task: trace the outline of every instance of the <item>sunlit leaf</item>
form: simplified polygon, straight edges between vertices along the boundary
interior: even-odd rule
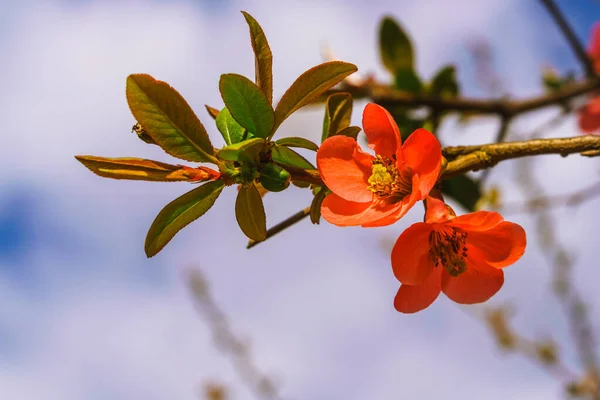
[[[379,45],[381,60],[385,67],[394,75],[400,70],[414,70],[413,50],[410,38],[403,30],[399,24],[392,18],[388,16],[383,19],[380,26],[379,35]]]
[[[274,113],[271,105],[261,90],[252,82],[243,76],[235,74],[223,74],[220,79],[219,86],[224,103],[233,117],[239,124],[257,137],[266,138],[272,131],[274,123]]]
[[[315,167],[307,160],[299,154],[285,146],[276,145],[271,149],[271,154],[272,160],[280,164],[285,165],[289,165],[300,168],[305,169],[315,169]]]
[[[265,145],[265,140],[261,138],[254,138],[248,140],[223,147],[218,153],[219,158],[223,160],[234,161],[246,161],[253,162]]]
[[[255,241],[262,241],[266,239],[266,216],[261,196],[254,184],[248,184],[241,187],[236,198],[235,211],[238,224],[245,235],[249,238]]]
[[[96,174],[103,177],[115,179],[140,180],[151,181],[190,181],[201,172],[195,173],[195,169],[160,162],[151,160],[136,158],[110,158],[91,156],[76,156],[74,157],[90,170]]]
[[[257,85],[265,95],[270,104],[272,101],[272,54],[265,35],[261,27],[255,19],[251,15],[243,11],[242,12],[249,26],[252,47],[255,55],[255,80]]]
[[[145,246],[145,250],[147,257],[151,257],[155,255],[183,228],[206,213],[213,205],[220,194],[225,184],[220,180],[209,182],[179,197],[164,207],[155,219],[150,228],[146,238]]]
[[[205,105],[205,107],[210,116],[214,119],[216,119],[220,111],[217,109],[207,105]]]
[[[220,112],[216,119],[216,124],[218,129],[222,135],[225,141],[229,145],[234,144],[242,141],[246,139],[247,132],[231,115],[227,108],[223,108]]]
[[[308,70],[301,75],[296,80],[284,94],[278,104],[275,110],[275,115],[276,119],[275,128],[277,128],[287,117],[300,108],[308,104],[317,99],[320,95],[340,82],[349,75],[357,71],[357,67],[352,64],[339,61],[331,61],[316,66]]]
[[[275,141],[275,143],[283,146],[292,147],[303,148],[314,151],[318,150],[319,146],[313,142],[307,139],[299,137],[286,137]]]
[[[206,130],[183,97],[174,89],[165,82],[159,81],[146,74],[134,74],[127,77],[126,92],[127,100],[132,113],[137,121],[141,124],[150,137],[166,152],[176,157],[190,161],[203,162],[212,161],[210,156],[215,153]]]
[[[329,96],[326,102],[324,121],[323,122],[322,142],[329,137],[335,135],[340,131],[346,128],[350,125],[353,104],[352,99],[352,95],[349,93],[339,92],[341,93],[335,93]]]

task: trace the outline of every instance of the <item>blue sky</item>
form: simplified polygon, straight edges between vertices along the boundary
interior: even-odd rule
[[[375,31],[382,16],[390,13],[403,23],[415,41],[418,70],[428,79],[443,64],[456,62],[466,95],[482,95],[469,78],[472,68],[466,45],[471,37],[485,37],[495,52],[497,70],[511,95],[520,96],[540,94],[539,71],[545,62],[564,70],[578,69],[575,59],[545,11],[537,3],[512,0],[402,1],[139,1],[10,1],[0,4],[0,51],[5,62],[0,64],[0,118],[3,122],[0,153],[0,394],[10,399],[196,399],[200,384],[212,378],[231,386],[235,400],[253,398],[225,358],[215,349],[207,326],[195,310],[184,279],[189,269],[198,268],[208,277],[215,298],[229,317],[234,331],[250,341],[252,356],[259,368],[277,379],[284,398],[411,399],[497,398],[542,399],[561,398],[561,386],[525,359],[500,354],[483,325],[443,297],[423,313],[407,316],[396,313],[391,305],[398,286],[389,264],[389,244],[409,224],[423,217],[417,208],[396,225],[379,229],[341,228],[304,222],[248,252],[234,217],[235,190],[225,190],[213,210],[178,234],[159,256],[146,260],[142,246],[149,224],[164,205],[191,188],[188,184],[114,181],[96,177],[76,162],[73,155],[132,156],[174,162],[156,147],[146,145],[129,132],[134,122],[124,96],[125,78],[129,73],[144,72],[166,81],[182,93],[208,128],[215,146],[223,143],[202,105],[222,106],[218,91],[218,76],[229,71],[252,77],[254,64],[241,9],[249,12],[262,24],[274,54],[274,89],[276,99],[301,72],[321,62],[320,48],[326,42],[338,58],[357,64],[361,73],[375,72],[380,79],[388,79],[378,60]],[[551,292],[548,268],[531,232],[527,254],[506,272],[505,286],[492,303],[510,302],[519,305],[515,323],[521,332],[540,339],[550,333],[561,342],[569,335]],[[575,210],[559,210],[554,214],[562,242],[577,255],[575,278],[591,307],[592,320],[598,320],[597,279],[595,244],[598,199]],[[549,193],[563,193],[595,183],[600,170],[594,158],[548,156],[536,161],[534,172]],[[440,129],[448,144],[483,143],[493,139],[498,121],[481,119],[464,128],[450,122]],[[271,225],[308,205],[311,194],[295,188],[266,197],[267,218]],[[584,41],[600,8],[597,1],[558,2]],[[283,134],[319,138],[322,109],[301,111],[282,125]],[[499,184],[506,198],[523,199],[514,182],[518,170],[508,161],[495,169],[489,182]],[[526,132],[558,111],[549,110],[515,121],[515,132]],[[568,119],[552,136],[578,135],[574,119]],[[518,214],[512,219],[534,233],[534,219]],[[358,102],[352,119],[359,125],[364,103]],[[573,362],[573,350],[564,348],[566,361]]]

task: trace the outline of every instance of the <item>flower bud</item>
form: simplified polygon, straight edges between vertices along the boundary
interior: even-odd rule
[[[290,173],[281,167],[275,164],[270,163],[262,166],[260,173],[260,182],[265,189],[272,192],[278,192],[282,191],[288,187],[290,183],[291,179]]]

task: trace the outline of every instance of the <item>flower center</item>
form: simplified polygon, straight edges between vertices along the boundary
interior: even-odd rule
[[[412,170],[408,165],[399,170],[396,165],[396,161],[389,158],[377,155],[376,159],[372,161],[372,174],[368,180],[369,186],[367,188],[380,198],[389,198],[394,202],[402,200],[405,196],[410,194],[412,190]]]
[[[468,234],[460,229],[452,227],[446,225],[442,225],[431,232],[429,236],[429,245],[430,243],[429,256],[431,261],[436,267],[441,264],[448,272],[451,276],[455,277],[466,271],[466,260],[467,254],[466,239]]]

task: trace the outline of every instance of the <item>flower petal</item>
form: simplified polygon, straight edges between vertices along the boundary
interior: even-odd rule
[[[360,202],[370,202],[373,198],[373,194],[368,188],[368,180],[372,173],[372,156],[362,151],[356,141],[349,137],[340,135],[331,137],[325,140],[320,147],[316,155],[318,169],[324,182],[330,190],[339,196],[349,201]]]
[[[437,182],[440,173],[442,156],[440,143],[436,137],[430,132],[424,129],[416,129],[408,138],[402,147],[402,157],[405,163],[411,167],[414,173],[419,175],[420,179],[420,190],[425,197]]]
[[[486,264],[483,260],[471,256],[467,257],[467,267],[466,271],[456,277],[451,277],[445,269],[442,278],[442,291],[452,300],[460,304],[475,304],[484,302],[490,299],[502,286],[504,282],[504,274],[502,270],[494,268]]]
[[[321,206],[321,214],[324,219],[330,223],[339,226],[358,226],[376,220],[378,220],[395,210],[393,206],[381,202],[365,203],[352,202],[344,199],[334,193],[330,193],[325,198]]]
[[[363,224],[363,227],[375,227],[386,226],[395,223],[407,213],[414,205],[417,201],[421,200],[421,192],[417,189],[419,184],[419,179],[418,175],[413,175],[412,182],[413,191],[410,196],[406,196],[399,202],[395,204],[394,212],[389,213],[378,220]]]
[[[433,264],[429,260],[429,236],[433,228],[431,224],[419,222],[412,225],[403,232],[398,238],[392,250],[391,257],[392,268],[395,276],[402,284],[415,285],[422,284],[432,272],[434,268]]]
[[[364,132],[367,137],[369,143],[369,147],[373,149],[375,153],[392,159],[394,154],[401,157],[400,151],[397,150],[401,148],[401,139],[400,132],[392,116],[382,107],[373,103],[368,103],[364,109],[362,122]]]
[[[394,306],[396,310],[402,313],[415,313],[424,309],[431,305],[439,295],[441,290],[441,268],[436,268],[422,284],[414,286],[402,284],[397,293],[394,300]]]
[[[526,246],[526,234],[524,230],[520,225],[510,222],[505,221],[486,231],[469,231],[467,241],[469,247],[474,247],[481,253],[481,257],[489,264],[494,267],[500,268],[508,266],[514,263],[524,254]]]
[[[502,215],[496,212],[482,211],[477,211],[456,217],[448,221],[447,223],[455,227],[462,228],[470,232],[477,231],[488,231],[505,220]]]
[[[579,115],[579,127],[583,132],[588,134],[593,133],[600,130],[600,96],[592,99],[580,110]]]

